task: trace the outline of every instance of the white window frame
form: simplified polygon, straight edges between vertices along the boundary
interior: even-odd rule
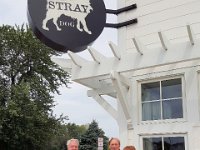
[[[139,146],[140,144],[139,148],[140,150],[144,150],[143,143],[143,138],[157,138],[172,137],[183,137],[184,139],[185,146],[185,150],[188,150],[188,138],[187,133],[176,133],[174,134],[158,134],[144,135],[140,135],[140,142]],[[162,144],[164,144],[163,141],[162,139]]]
[[[142,80],[138,81],[138,97],[139,103],[138,101],[139,107],[139,118],[138,116],[139,120],[138,121],[143,124],[149,123],[166,122],[175,122],[173,121],[180,122],[185,122],[186,120],[186,114],[185,116],[186,112],[185,99],[185,80],[183,75],[181,73],[181,75],[167,76],[157,78],[146,80]],[[141,90],[141,86],[142,84],[156,82],[166,80],[174,79],[178,79],[179,78],[181,79],[182,87],[182,100],[183,114],[183,118],[167,119],[153,120],[149,120],[143,121],[142,118],[142,99],[141,95],[142,91]]]

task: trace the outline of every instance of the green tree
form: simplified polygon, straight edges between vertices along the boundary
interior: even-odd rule
[[[82,135],[86,132],[87,128],[86,125],[77,125],[74,123],[67,123],[69,124],[65,125],[67,137],[67,140],[73,138],[80,139],[81,135]]]
[[[70,76],[51,60],[51,56],[55,55],[57,56],[61,54],[44,45],[33,35],[31,30],[27,27],[22,26],[20,27],[2,26],[0,29],[0,117],[0,149],[5,150],[46,150],[53,137],[59,133],[59,129],[65,117],[61,116],[57,119],[53,114],[52,108],[54,108],[53,93],[59,93],[58,88],[62,85],[68,86]]]
[[[59,130],[58,128],[58,133],[60,134],[55,135],[54,139],[52,141],[49,146],[48,150],[51,148],[56,150],[56,148],[60,150],[65,150],[66,148],[66,144],[67,140],[71,139],[72,138],[80,139],[81,135],[85,133],[87,129],[85,125],[77,125],[74,123],[67,123],[69,124],[64,124],[60,125]]]
[[[87,131],[81,136],[80,141],[80,150],[97,150],[98,144],[98,139],[99,137],[103,138],[103,149],[106,150],[107,150],[108,140],[108,139],[105,135],[104,131],[98,127],[98,123],[94,120],[89,124],[89,127]]]

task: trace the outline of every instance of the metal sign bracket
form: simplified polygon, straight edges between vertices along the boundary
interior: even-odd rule
[[[118,29],[119,28],[129,25],[134,24],[138,22],[137,18],[135,18],[124,22],[118,23],[107,23],[106,22],[105,27],[114,28]],[[106,8],[106,13],[108,14],[112,14],[117,15],[121,13],[129,11],[137,8],[137,5],[136,4],[132,4],[132,5],[115,10],[107,9]]]

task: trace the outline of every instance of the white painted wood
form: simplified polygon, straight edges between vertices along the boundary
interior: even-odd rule
[[[120,61],[118,61],[114,58],[109,58],[103,62],[102,61],[101,65],[96,65],[96,63],[94,62],[88,62],[87,64],[83,64],[81,68],[76,68],[72,69],[73,79],[74,80],[92,77],[95,76],[106,75],[110,74],[110,70],[114,70],[118,72],[124,72],[128,70],[135,70],[140,69],[147,68],[151,66],[159,66],[167,64],[179,62],[186,61],[193,59],[199,59],[200,55],[199,50],[200,44],[199,39],[193,47],[189,42],[184,43],[180,43],[171,45],[169,50],[166,53],[162,48],[158,48],[153,50],[146,51],[144,55],[142,57],[136,53],[126,53],[122,55]],[[96,70],[95,72],[92,70]],[[154,59],[149,59],[152,58]]]
[[[200,22],[194,18],[198,18],[200,16],[200,12],[194,14],[190,14],[177,18],[173,18],[169,20],[165,20],[160,22],[157,22],[153,24],[149,24],[145,26],[134,25],[130,26],[127,27],[127,38],[131,38],[135,36],[138,37],[144,36],[148,36],[148,35],[157,33],[159,30],[164,31],[171,31],[174,35],[176,31],[177,29],[178,31],[181,27],[183,28],[187,25],[187,21],[188,22],[193,25],[192,26],[196,25],[199,26]],[[200,30],[196,28],[195,34],[197,32],[199,33]]]
[[[123,75],[119,74],[118,75],[118,76],[121,82],[125,87],[126,85],[127,90],[128,89],[130,88],[132,84],[131,85],[130,79],[129,79]]]
[[[102,97],[94,90],[88,90],[87,94],[89,98],[90,97],[91,97],[97,101],[105,110],[106,111],[115,119],[117,120],[118,116],[117,110],[114,110],[116,109],[112,107],[114,106],[112,106]]]
[[[190,70],[186,71],[185,72],[185,84],[187,85],[185,90],[186,98],[186,104],[185,104],[187,107],[187,118],[188,122],[197,122],[195,121],[199,120],[199,108],[197,107],[198,105],[198,92],[199,92],[197,87],[198,87],[197,81],[199,80],[198,77],[198,73],[196,68],[191,68]]]
[[[126,118],[127,124],[129,120],[129,124],[131,124],[130,121],[131,117],[130,110],[128,108],[127,99],[126,94],[127,96],[127,89],[124,89],[122,83],[121,85],[121,81],[118,73],[114,71],[112,71],[110,75],[111,75],[111,79],[115,89],[116,89],[118,98],[119,98],[119,101],[121,105],[123,112]]]
[[[119,48],[116,46],[118,45],[116,45],[112,42],[110,40],[109,45],[112,51],[114,56],[119,60],[121,59],[121,56]]]
[[[139,17],[146,16],[150,15],[157,14],[161,13],[163,11],[172,10],[183,6],[185,7],[189,7],[187,6],[193,3],[198,2],[198,0],[161,0],[154,3],[151,3],[147,5],[143,5],[143,6],[139,3],[144,1],[138,0],[136,1],[137,5],[137,9],[133,14],[131,11],[127,12],[127,16],[128,18],[135,17]]]
[[[106,57],[93,48],[89,46],[88,49],[88,50],[92,57],[94,61],[95,61],[99,64],[106,59]]]
[[[130,11],[131,16],[126,15],[128,16],[127,17],[123,19],[128,19],[137,17],[138,18],[138,22],[137,26],[143,26],[156,23],[159,22],[172,19],[175,18],[181,17],[190,14],[194,14],[200,11],[200,8],[198,6],[200,5],[200,1],[196,0],[195,2],[186,4],[184,5],[180,5],[173,8],[172,6],[170,9],[164,9],[160,11],[157,12],[144,14],[144,15],[139,12],[139,7],[136,12],[132,13]],[[150,7],[151,11],[155,11],[151,8]],[[146,12],[146,10],[144,9],[142,10]]]
[[[75,65],[81,68],[83,64],[84,64],[88,61],[78,55],[70,51],[68,51],[68,54],[74,64]]]
[[[135,47],[139,54],[140,53],[142,56],[143,54],[143,50],[146,50],[145,46],[140,42],[138,38],[137,39],[136,37],[132,39],[134,43]]]
[[[194,45],[194,40],[195,42],[194,36],[195,36],[193,32],[193,30],[192,30],[190,25],[187,25],[187,29],[189,38],[192,45]]]
[[[168,50],[170,45],[168,40],[164,34],[160,31],[158,33],[162,46],[164,50]]]
[[[155,1],[146,5],[143,5],[144,1],[135,0],[137,1],[127,1],[127,5],[133,2],[137,3],[138,7],[136,10],[127,12],[126,18],[122,19],[126,20],[137,17],[139,22],[135,25],[127,26],[126,39],[127,38],[125,52],[126,50],[130,51],[134,48],[136,50],[134,46],[131,42],[132,38],[137,37],[141,39],[141,41],[148,49],[155,48],[160,46],[158,39],[156,37],[156,32],[160,31],[164,32],[170,41],[175,42],[185,42],[187,37],[188,37],[187,32],[187,28],[185,29],[186,24],[189,22],[191,28],[195,27],[194,32],[195,37],[200,31],[200,21],[195,18],[200,18],[200,7],[198,7],[200,4],[200,0],[165,0]]]

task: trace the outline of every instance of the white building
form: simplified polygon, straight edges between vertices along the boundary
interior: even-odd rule
[[[138,18],[138,23],[124,27],[118,29],[118,42],[115,46],[112,42],[109,44],[113,53],[112,59],[102,55],[99,52],[89,47],[89,51],[94,59],[94,61],[89,61],[82,59],[79,55],[69,52],[70,60],[58,63],[66,69],[71,68],[72,80],[90,88],[88,92],[88,96],[92,97],[111,115],[115,118],[119,126],[122,146],[129,145],[135,145],[138,150],[200,150],[200,54],[200,0],[118,0],[118,9],[136,3],[138,8],[118,15],[118,22],[122,22],[134,18]],[[114,109],[101,95],[108,95],[117,99],[118,105],[118,110]]]

